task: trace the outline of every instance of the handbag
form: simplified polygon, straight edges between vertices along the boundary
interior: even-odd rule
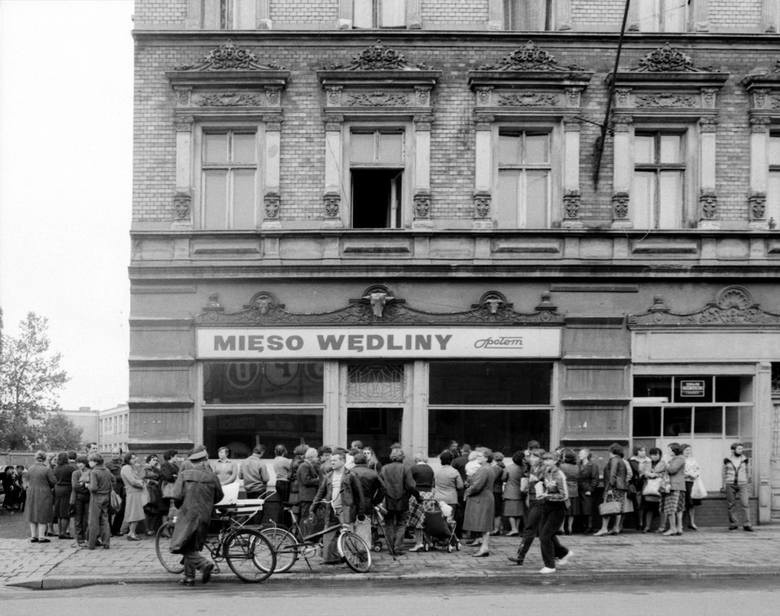
[[[117,492],[112,489],[109,495],[109,505],[111,510],[115,512],[119,512],[121,508],[122,504],[122,498]]]
[[[691,498],[699,500],[703,499],[707,497],[707,491],[701,476],[699,476],[694,480],[691,492]]]
[[[173,498],[174,487],[174,483],[167,482],[163,482],[162,489],[162,494],[163,498]]]
[[[603,502],[599,504],[599,514],[603,516],[622,514],[624,505],[622,497],[617,497],[615,494],[607,493]]]
[[[642,495],[647,496],[660,496],[661,482],[661,477],[656,477],[654,478],[648,478],[642,490]]]

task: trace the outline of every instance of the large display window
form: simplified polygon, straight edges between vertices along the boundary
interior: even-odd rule
[[[453,439],[459,442],[485,446],[508,455],[519,449],[524,449],[529,440],[538,440],[544,448],[549,448],[550,431],[552,362],[487,362],[431,362],[429,373],[428,454],[436,457]]]

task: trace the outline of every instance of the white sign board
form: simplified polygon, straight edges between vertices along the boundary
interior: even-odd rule
[[[386,358],[467,358],[471,359],[490,358],[516,359],[523,358],[555,358],[560,356],[561,337],[559,328],[464,328],[442,327],[414,328],[358,328],[340,329],[334,328],[204,328],[197,330],[197,356],[201,359],[283,359]]]

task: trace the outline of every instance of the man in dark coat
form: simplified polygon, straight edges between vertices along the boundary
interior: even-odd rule
[[[384,495],[378,473],[367,466],[367,458],[364,453],[359,452],[354,455],[354,465],[350,472],[358,478],[363,492],[363,507],[358,510],[357,518],[354,524],[354,530],[370,546],[372,545],[371,528],[371,520],[374,506],[382,502]]]
[[[214,565],[211,561],[202,556],[201,551],[207,537],[213,506],[223,498],[223,492],[219,480],[208,464],[208,455],[204,446],[199,446],[194,449],[188,459],[190,463],[189,468],[180,472],[174,485],[172,497],[179,511],[170,545],[170,552],[183,555],[184,577],[181,583],[186,586],[194,586],[195,570],[201,570],[203,584],[209,581]]]
[[[404,465],[404,452],[399,448],[393,448],[390,454],[390,462],[382,467],[379,475],[385,495],[385,506],[387,510],[385,522],[389,550],[396,555],[403,554],[403,542],[409,514],[409,497],[413,496],[420,502],[421,498],[417,489],[410,469]]]

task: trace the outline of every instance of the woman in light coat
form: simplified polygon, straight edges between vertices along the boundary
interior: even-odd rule
[[[128,530],[127,539],[130,541],[138,541],[141,539],[136,535],[137,524],[145,519],[145,514],[143,509],[145,489],[144,483],[137,473],[135,467],[137,463],[137,456],[132,453],[126,453],[123,459],[124,463],[121,469],[120,475],[125,488],[125,504],[124,523],[128,523]]]
[[[479,448],[475,451],[474,461],[478,464],[473,474],[468,480],[468,485],[465,491],[466,502],[463,526],[464,530],[482,534],[480,549],[471,556],[484,557],[489,556],[489,537],[492,530],[494,521],[494,508],[493,485],[495,476],[490,466],[489,458],[492,454],[489,449]],[[473,545],[478,545],[475,541]]]

